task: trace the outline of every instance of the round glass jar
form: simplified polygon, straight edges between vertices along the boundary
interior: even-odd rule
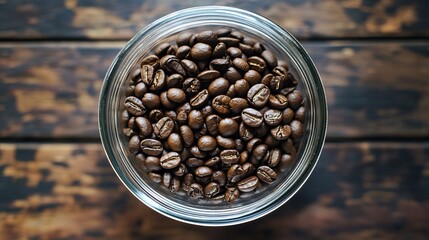
[[[146,27],[131,39],[115,58],[105,77],[101,92],[99,104],[99,129],[103,146],[107,156],[114,170],[126,187],[140,200],[154,210],[164,215],[177,220],[197,225],[216,226],[232,225],[250,221],[263,216],[278,208],[292,197],[301,187],[310,175],[318,160],[325,140],[327,125],[327,106],[325,92],[317,70],[308,54],[292,35],[273,22],[256,14],[239,9],[228,7],[209,6],[192,8],[175,12],[157,20]],[[128,142],[120,123],[120,115],[124,108],[125,93],[130,74],[139,66],[138,61],[149,54],[154,48],[163,42],[171,40],[181,32],[191,30],[197,31],[210,30],[220,28],[229,28],[238,30],[260,42],[280,59],[288,62],[289,70],[299,82],[299,88],[303,95],[305,110],[304,133],[293,164],[290,169],[279,174],[278,179],[273,183],[252,194],[245,194],[234,202],[199,201],[190,199],[185,195],[176,194],[170,192],[159,184],[152,181],[135,166],[134,157],[127,148]]]

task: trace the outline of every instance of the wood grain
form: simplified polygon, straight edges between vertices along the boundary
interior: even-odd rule
[[[0,239],[142,239],[228,239],[232,236],[236,239],[314,239],[427,239],[429,216],[426,211],[429,207],[429,165],[427,158],[429,151],[429,143],[361,143],[328,143],[314,172],[302,189],[286,204],[276,211],[261,219],[237,226],[220,228],[197,227],[171,220],[151,210],[131,195],[119,181],[105,158],[100,144],[0,144],[0,223]]]
[[[429,137],[429,85],[425,84],[429,75],[429,42],[330,42],[304,44],[319,70],[326,88],[329,108],[329,119],[328,138],[384,138],[388,137],[421,138]],[[3,43],[0,47],[0,137],[20,139],[29,138],[83,138],[94,139],[98,138],[97,121],[97,108],[98,96],[104,75],[115,56],[124,43],[39,43],[29,44]]]
[[[0,3],[0,38],[7,39],[32,39],[37,38],[48,39],[128,39],[150,22],[174,11],[190,7],[208,5],[220,5],[237,7],[257,13],[276,22],[300,38],[335,38],[406,37],[429,37],[428,20],[429,9],[425,0],[406,1],[402,0],[378,0],[370,1],[348,0],[310,0],[300,1],[292,0],[284,1],[280,0],[252,1],[226,0],[180,1],[154,0],[113,0],[105,1],[89,0],[85,1],[69,0],[58,1],[30,0],[19,1],[5,0]]]

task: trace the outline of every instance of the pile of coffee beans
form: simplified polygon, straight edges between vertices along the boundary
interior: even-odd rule
[[[153,50],[152,55],[146,56],[138,63],[140,67],[131,73],[121,116],[124,134],[129,138],[128,149],[134,156],[138,166],[142,168],[154,182],[162,184],[172,192],[185,193],[191,198],[200,199],[234,201],[243,193],[253,192],[262,187],[277,181],[280,174],[291,167],[303,134],[304,109],[302,93],[296,89],[298,82],[290,72],[286,63],[278,60],[276,55],[259,42],[247,37],[240,31],[228,29],[218,29],[198,33],[186,32],[180,33],[174,41],[163,43]]]

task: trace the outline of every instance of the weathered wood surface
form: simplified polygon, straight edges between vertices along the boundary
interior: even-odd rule
[[[429,11],[426,0],[415,0],[411,1],[397,0],[377,0],[371,1],[349,0],[307,0],[303,1],[291,0],[268,0],[264,1],[254,0],[249,1],[227,0],[181,1],[153,0],[114,0],[104,1],[90,0],[84,1],[70,0],[56,1],[34,0],[15,1],[11,0],[2,0],[0,4],[0,38],[7,39],[32,39],[36,38],[67,39],[128,39],[145,26],[156,19],[174,11],[190,7],[206,5],[219,5],[232,6],[252,11],[271,19],[287,29],[300,38],[327,38],[384,37],[388,36],[403,37],[428,37]]]
[[[328,143],[314,172],[302,189],[288,203],[269,215],[253,222],[231,227],[217,228],[196,227],[169,219],[151,210],[131,195],[119,181],[104,156],[100,144],[0,144],[0,223],[0,239],[181,239],[228,239],[232,236],[236,239],[415,239],[427,239],[429,232],[428,224],[429,194],[429,143],[374,143],[362,142],[360,143]]]
[[[396,137],[411,138],[424,138],[429,136],[429,88],[427,82],[429,74],[429,42],[345,42],[311,43],[305,45],[320,72],[326,88],[329,108],[329,119],[328,138]],[[98,96],[104,75],[115,56],[124,43],[55,43],[13,44],[3,43],[0,47],[0,137],[20,139],[25,138],[98,138],[97,121],[97,108]]]

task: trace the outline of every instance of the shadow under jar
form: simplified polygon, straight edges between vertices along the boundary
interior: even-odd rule
[[[103,147],[114,170],[126,187],[141,201],[156,211],[171,218],[196,225],[217,226],[232,225],[250,221],[263,216],[278,208],[295,194],[309,177],[317,162],[325,140],[327,124],[327,107],[325,94],[321,80],[313,63],[304,49],[292,35],[271,21],[258,15],[237,8],[210,6],[185,9],[166,16],[149,25],[132,38],[116,57],[107,73],[102,87],[99,104],[99,128]],[[160,59],[165,55],[175,55],[181,62],[168,65],[166,71],[162,72],[164,62],[151,59],[146,59],[147,64],[141,64],[144,58],[157,53]],[[275,76],[283,75],[294,79],[297,90],[293,91],[294,86],[286,86],[281,94]],[[218,37],[212,43],[210,38],[198,39],[198,32],[216,31]],[[272,92],[270,101],[257,98],[266,91]],[[222,104],[229,99],[232,109],[225,110]],[[225,48],[218,46],[219,51],[215,51],[218,42],[225,42]],[[217,70],[220,75],[214,71],[199,75],[204,70]],[[201,79],[200,87],[191,79]],[[264,60],[265,70],[261,69],[260,59]],[[207,54],[207,45],[213,48]],[[205,59],[217,59],[206,63]],[[187,39],[185,32],[190,34]],[[286,99],[287,107],[283,106]]]

